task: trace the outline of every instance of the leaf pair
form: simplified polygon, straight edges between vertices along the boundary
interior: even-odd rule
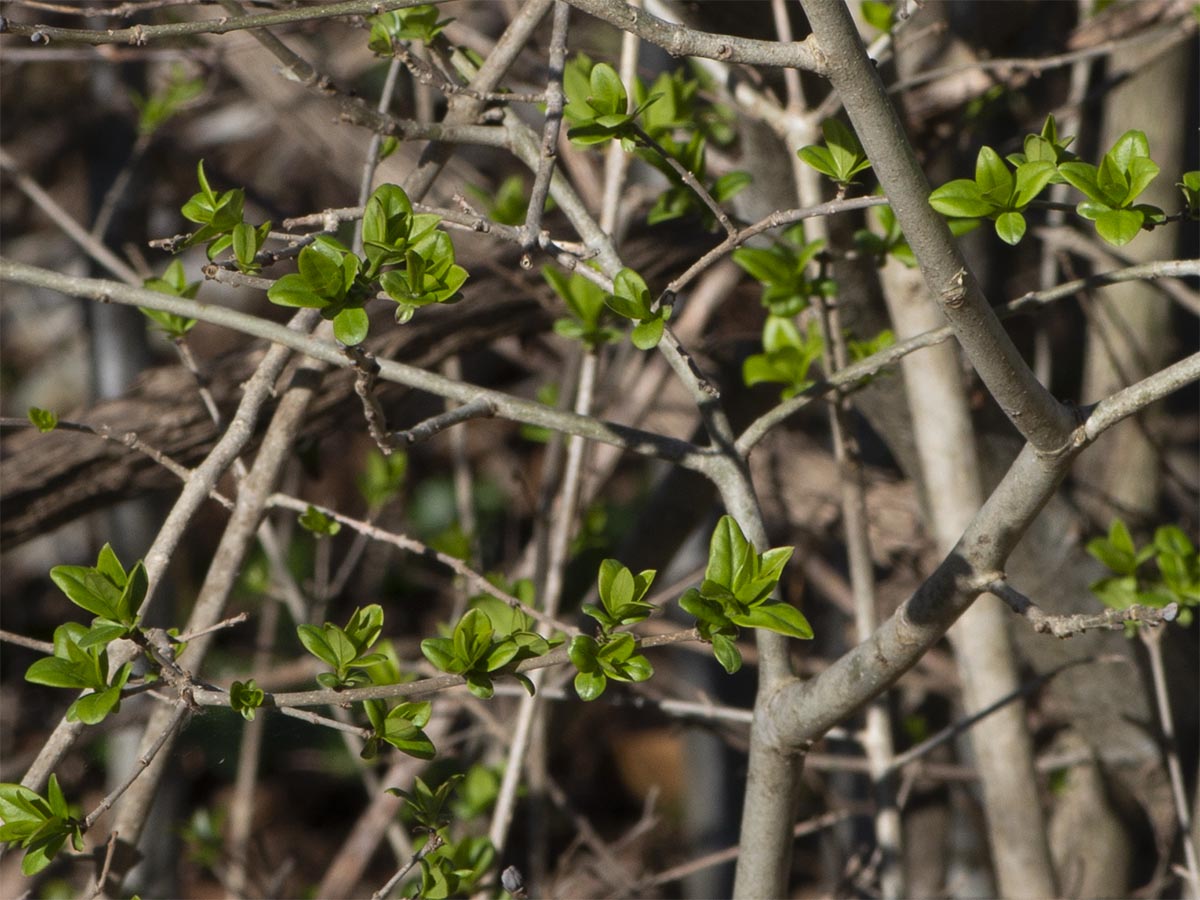
[[[821,126],[826,146],[808,145],[797,150],[797,156],[808,165],[835,181],[842,190],[852,183],[855,175],[870,168],[871,164],[854,132],[839,120],[832,118],[824,121]]]
[[[200,282],[188,282],[185,271],[179,260],[173,260],[166,269],[161,277],[146,279],[143,284],[145,288],[168,295],[191,299],[198,293]],[[196,323],[196,319],[167,312],[139,307],[140,311],[145,315],[171,340],[182,340]]]
[[[322,687],[335,690],[367,683],[371,679],[365,670],[388,660],[383,653],[369,651],[380,635],[383,623],[383,612],[380,605],[372,604],[362,608],[356,608],[344,629],[328,621],[319,627],[305,624],[297,627],[297,634],[302,644],[311,654],[332,667],[334,671],[319,674],[316,679]]]
[[[1114,576],[1099,579],[1089,587],[1109,608],[1123,609],[1135,604],[1160,608],[1174,601],[1180,605],[1179,623],[1185,626],[1191,623],[1194,608],[1200,604],[1200,555],[1186,534],[1176,526],[1162,526],[1156,529],[1152,543],[1138,550],[1125,523],[1118,519],[1111,524],[1107,537],[1093,539],[1086,546],[1087,552],[1113,572]],[[1139,569],[1152,558],[1156,562],[1158,578],[1139,577]]]
[[[361,754],[365,760],[375,757],[380,742],[389,744],[408,755],[425,760],[431,759],[437,754],[433,744],[423,729],[431,717],[432,709],[430,702],[403,702],[388,711],[386,702],[381,700],[368,700],[363,703],[375,733],[366,742]]]
[[[784,384],[780,399],[787,399],[802,392],[815,382],[808,377],[812,363],[820,359],[824,349],[822,339],[815,322],[810,322],[807,332],[802,336],[791,318],[770,315],[764,324],[762,340],[764,352],[750,356],[743,362],[743,380],[747,387],[766,382]]]
[[[663,336],[666,320],[670,317],[671,307],[661,306],[655,311],[648,287],[639,274],[629,268],[622,268],[613,279],[613,293],[606,296],[604,301],[610,310],[622,317],[638,323],[631,331],[631,340],[638,349],[647,350],[655,348]]]
[[[0,841],[23,848],[25,852],[21,867],[22,874],[29,877],[46,868],[69,839],[77,853],[83,850],[83,836],[81,824],[73,817],[55,775],[50,774],[45,798],[20,784],[7,783],[0,784]]]
[[[572,316],[556,320],[553,327],[556,333],[564,337],[582,341],[587,347],[594,349],[604,344],[619,341],[622,336],[620,330],[602,323],[606,309],[606,292],[592,281],[574,272],[567,276],[546,265],[542,271],[543,277],[566,304]]]
[[[115,639],[124,637],[134,631],[138,623],[137,611],[145,598],[148,587],[148,576],[140,559],[127,574],[110,544],[106,543],[99,552],[96,565],[91,567],[59,565],[51,569],[50,576],[55,585],[76,605],[96,616],[91,628],[81,642],[81,647],[103,646]]]
[[[762,285],[761,302],[772,316],[787,317],[796,315],[805,309],[813,295],[832,296],[836,291],[836,284],[829,278],[810,279],[806,273],[807,267],[826,246],[823,240],[805,241],[803,228],[799,224],[785,231],[783,238],[768,248],[741,247],[731,254],[734,262]]]
[[[68,709],[66,716],[69,721],[79,721],[91,725],[98,724],[111,713],[119,711],[121,693],[132,672],[132,664],[126,663],[109,679],[109,663],[105,643],[96,642],[94,633],[80,623],[68,622],[56,627],[54,634],[54,654],[31,663],[25,674],[25,680],[36,684],[91,692],[75,700]]]
[[[658,97],[652,96],[631,112],[628,108],[628,94],[617,72],[607,63],[597,63],[586,69],[589,60],[574,59],[564,70],[563,86],[565,96],[564,117],[573,125],[568,131],[568,139],[579,145],[603,144],[615,138],[631,141],[634,131],[634,119]]]
[[[369,17],[370,31],[368,47],[372,52],[382,55],[391,55],[394,44],[400,41],[415,40],[430,44],[454,19],[439,20],[437,6],[424,4]]]
[[[782,602],[768,602],[793,551],[791,547],[775,548],[759,554],[746,538],[735,520],[727,515],[720,519],[711,537],[708,563],[701,587],[689,589],[679,601],[682,608],[696,617],[701,636],[712,643],[716,659],[731,674],[741,668],[741,657],[735,643],[742,627],[763,628],[795,638],[810,639],[814,635],[808,621],[797,608]]]
[[[1098,234],[1113,246],[1121,246],[1133,239],[1145,224],[1161,224],[1166,219],[1163,210],[1147,204],[1135,204],[1134,200],[1146,189],[1160,171],[1159,166],[1150,159],[1148,141],[1143,131],[1131,130],[1121,136],[1101,161],[1099,167],[1080,161],[1064,162],[1058,168],[1063,178],[1088,198],[1076,206],[1078,214],[1094,223]]]

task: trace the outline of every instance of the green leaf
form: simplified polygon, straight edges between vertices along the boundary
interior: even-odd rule
[[[1113,246],[1122,246],[1132,240],[1139,232],[1145,219],[1144,214],[1139,210],[1131,209],[1105,210],[1095,217],[1095,227],[1100,237]]]
[[[713,633],[711,637],[712,644],[715,657],[728,674],[735,674],[742,667],[742,659],[734,640],[724,635]]]
[[[50,570],[51,581],[74,603],[87,611],[104,618],[118,620],[122,617],[120,607],[122,590],[97,570],[88,567],[76,566],[56,566]]]
[[[631,332],[631,340],[635,347],[641,350],[650,350],[655,348],[661,340],[665,325],[663,319],[655,317],[642,322],[635,326]]]
[[[637,306],[641,311],[637,318],[644,318],[651,315],[651,300],[648,288],[645,282],[637,272],[628,268],[622,268],[613,279],[614,294],[619,298],[624,299]]]
[[[321,309],[331,304],[329,300],[316,294],[309,285],[306,279],[301,274],[287,274],[278,279],[267,291],[268,300],[274,304],[289,307],[316,308]]]
[[[573,638],[568,646],[568,655],[571,662],[581,673],[594,672],[600,668],[597,659],[599,647],[596,640],[586,635],[578,635]]]
[[[1014,192],[1014,178],[1007,166],[998,154],[991,147],[983,146],[977,155],[975,181],[983,200],[1001,208],[1007,207]]]
[[[998,236],[1007,243],[1014,246],[1019,243],[1026,230],[1026,223],[1022,214],[1018,212],[1005,212],[998,216],[995,223],[995,230]]]
[[[739,626],[765,629],[798,639],[810,639],[814,636],[812,629],[806,618],[798,609],[786,603],[777,602],[761,604],[750,609],[745,613],[733,614],[729,618]]]
[[[40,433],[47,433],[52,431],[58,426],[58,418],[56,414],[48,410],[36,407],[30,407],[27,414],[30,421],[37,429]]]
[[[1057,173],[1057,169],[1052,161],[1031,161],[1018,166],[1016,173],[1015,194],[1013,201],[1016,208],[1023,209],[1053,180]]]
[[[747,551],[753,552],[740,527],[732,516],[723,515],[717,523],[710,540],[709,556],[705,574],[705,580],[728,587],[732,587],[736,568],[745,558]]]
[[[607,677],[600,671],[588,672],[580,671],[574,678],[574,687],[579,698],[585,702],[589,702],[602,696],[607,684]]]
[[[332,667],[338,667],[340,663],[339,655],[330,644],[325,629],[317,626],[304,624],[297,626],[297,634],[302,644],[311,654]]]
[[[66,717],[69,721],[79,721],[88,725],[98,724],[104,720],[108,714],[115,711],[119,708],[121,687],[115,684],[105,690],[91,693],[76,700],[68,709]]]
[[[258,687],[254,679],[250,679],[246,682],[234,681],[229,690],[231,708],[238,712],[248,721],[253,721],[257,710],[262,704],[265,697],[264,691]]]
[[[882,32],[890,32],[894,23],[894,10],[892,4],[881,0],[862,0],[860,7],[864,21],[871,26]]]
[[[298,523],[306,530],[318,536],[334,536],[341,530],[341,524],[310,504],[298,518]]]
[[[628,110],[628,101],[626,91],[616,71],[607,63],[599,63],[592,68],[590,75],[590,95],[587,102],[601,115],[626,114]]]
[[[348,346],[353,346],[359,344],[366,338],[369,328],[369,316],[362,307],[349,307],[338,313],[333,320],[333,326],[335,338],[342,343]]]
[[[967,218],[990,216],[996,207],[994,203],[984,197],[979,185],[969,179],[958,179],[941,186],[931,193],[929,201],[931,206],[942,215]]]
[[[327,238],[319,237],[311,244],[301,250],[298,260],[299,273],[303,278],[312,292],[331,301],[341,299],[345,294],[342,262],[344,255]]]

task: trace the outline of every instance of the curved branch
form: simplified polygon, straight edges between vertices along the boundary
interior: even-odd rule
[[[379,360],[379,378],[466,403],[481,397],[494,403],[498,417],[612,444],[637,454],[670,460],[698,471],[708,471],[713,453],[682,440],[553,409],[543,404],[457,381],[420,368],[389,360]],[[336,345],[239,311],[99,279],[66,276],[55,272],[0,258],[0,280],[42,287],[93,300],[157,309],[205,321],[282,345],[336,367],[351,368],[354,362]]]

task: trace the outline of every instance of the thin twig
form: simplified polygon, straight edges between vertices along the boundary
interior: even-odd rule
[[[1037,604],[1014,588],[1007,580],[997,579],[988,583],[987,590],[1000,598],[1017,614],[1027,619],[1036,632],[1051,634],[1057,638],[1064,639],[1089,630],[1100,629],[1122,629],[1127,622],[1138,622],[1152,627],[1173,621],[1178,613],[1178,604],[1173,602],[1161,608],[1149,607],[1136,604],[1120,609],[1110,609],[1098,614],[1051,615],[1044,612]]]
[[[475,418],[487,418],[496,415],[496,405],[486,397],[479,397],[464,404],[429,418],[410,429],[393,433],[390,437],[410,445],[429,438],[444,430]]]
[[[557,146],[564,105],[562,80],[565,65],[567,34],[570,7],[562,0],[556,0],[553,13],[550,45],[548,57],[547,99],[539,164],[536,170],[524,224],[521,229],[522,268],[531,268],[529,253],[537,244],[544,209],[557,159]]]
[[[405,865],[401,866],[383,886],[372,894],[372,900],[380,900],[387,897],[399,882],[427,855],[437,849],[443,844],[443,838],[435,831],[430,833],[427,841],[412,857]]]
[[[578,630],[533,607],[525,605],[516,597],[495,586],[485,577],[457,558],[436,550],[415,539],[386,530],[372,524],[347,516],[332,509],[282,494],[275,494],[268,498],[268,505],[304,512],[311,506],[330,518],[354,530],[384,543],[388,543],[401,549],[441,563],[483,591],[552,628],[574,635]]]
[[[636,123],[632,123],[633,130],[639,142],[659,155],[712,213],[718,222],[730,237],[737,235],[738,231],[727,214],[691,171],[666,151],[664,147]]]
[[[187,699],[176,700],[171,716],[148,749],[138,757],[131,771],[121,783],[102,799],[95,809],[89,813],[81,824],[81,830],[86,831],[92,827],[102,814],[111,808],[145,770],[167,741],[185,722],[190,715],[192,706]]]
[[[93,900],[102,894],[104,884],[107,878],[113,861],[118,833],[114,831],[110,833],[106,843],[106,851],[103,863],[97,878],[96,884],[88,894],[88,900]]]
[[[1164,753],[1166,760],[1175,812],[1186,863],[1186,876],[1184,880],[1191,900],[1200,899],[1200,866],[1191,826],[1191,818],[1185,780],[1182,771],[1161,648],[1162,633],[1142,630],[1140,636],[1148,651],[1156,704],[1162,732]]]
[[[54,644],[50,642],[41,641],[12,632],[6,630],[0,629],[0,641],[6,642],[52,656],[55,650]]]

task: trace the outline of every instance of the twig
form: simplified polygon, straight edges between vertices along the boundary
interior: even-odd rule
[[[698,871],[725,863],[738,858],[741,849],[737,844],[723,849],[707,854],[680,865],[667,869],[641,881],[634,885],[634,893],[639,893],[649,888],[680,880]],[[838,809],[796,824],[792,830],[792,838],[798,838],[811,834],[837,824],[855,815],[857,811],[850,809]]]
[[[633,130],[639,142],[659,155],[714,215],[718,222],[731,238],[739,232],[727,214],[691,171],[668,153],[662,145],[637,124],[633,123]]]
[[[384,137],[376,131],[369,143],[360,183],[358,202],[360,207],[365,207],[370,196],[375,173],[379,162],[379,155]],[[385,114],[391,103],[398,78],[400,63],[394,58],[389,65],[377,107],[378,113]],[[362,222],[360,218],[355,224],[352,248],[356,254],[362,255]]]
[[[110,273],[130,285],[141,286],[142,280],[133,269],[104,245],[101,240],[91,234],[68,213],[28,175],[20,169],[17,163],[4,149],[0,147],[0,167],[14,179],[18,188],[40,208],[91,258]]]
[[[224,16],[220,18],[158,25],[136,25],[129,28],[100,30],[63,28],[40,25],[28,25],[5,19],[4,33],[29,37],[33,43],[47,44],[53,41],[90,44],[127,44],[143,48],[151,41],[203,34],[223,34],[234,31],[305,22],[341,16],[368,16],[419,4],[415,0],[348,0],[316,6],[306,6],[286,11],[251,14],[238,18]]]
[[[485,418],[494,416],[497,410],[495,404],[487,397],[479,397],[464,404],[429,418],[410,429],[396,432],[390,436],[410,445],[425,440],[444,430],[475,418]]]
[[[6,642],[52,656],[54,653],[55,648],[53,643],[38,640],[5,630],[0,629],[0,641]]]
[[[1159,609],[1135,604],[1121,609],[1110,609],[1098,614],[1051,615],[1046,613],[1033,601],[1018,591],[1006,579],[996,579],[987,584],[987,590],[1000,598],[1017,614],[1027,619],[1037,633],[1048,633],[1062,640],[1092,629],[1120,629],[1128,622],[1139,622],[1152,627],[1175,619],[1178,613],[1178,604],[1173,602]]]
[[[495,403],[497,416],[529,424],[542,426],[622,446],[634,453],[671,459],[686,467],[705,470],[714,453],[684,441],[555,410],[540,403],[444,378],[436,373],[391,360],[380,360],[380,378],[465,402],[483,396]],[[206,321],[261,338],[341,368],[352,365],[342,350],[331,341],[300,334],[288,328],[239,311],[97,279],[78,278],[0,258],[0,280],[39,285],[73,295],[163,310]]]
[[[858,642],[867,641],[878,626],[876,590],[868,525],[868,514],[862,463],[851,436],[849,420],[852,409],[847,395],[838,393],[829,409],[834,456],[839,468],[842,514],[854,607],[855,633]],[[892,728],[885,695],[880,695],[867,708],[865,745],[876,802],[874,821],[876,845],[880,853],[879,883],[884,900],[897,900],[905,895],[901,820],[894,781],[890,776],[890,766],[893,756]],[[817,294],[813,298],[824,347],[823,356],[827,370],[832,375],[848,364],[848,352],[836,305]]]
[[[952,337],[953,333],[948,325],[897,343],[848,366],[829,379],[818,383],[765,413],[748,426],[738,438],[737,447],[742,454],[747,453],[776,425],[836,387],[846,386],[864,377],[875,374],[916,350],[935,345]],[[1065,283],[1049,290],[1027,293],[996,309],[997,314],[1002,318],[1029,312],[1057,300],[1072,296],[1087,288],[1133,280],[1164,278],[1200,274],[1200,260],[1169,260],[1142,264]]]
[[[1163,749],[1166,760],[1175,812],[1185,856],[1187,890],[1192,900],[1200,899],[1200,865],[1193,836],[1186,785],[1182,771],[1161,648],[1162,633],[1142,630],[1140,636],[1148,651],[1156,704],[1163,736]]]
[[[888,204],[887,197],[871,196],[836,200],[805,208],[775,211],[757,222],[737,230],[691,265],[684,273],[670,282],[663,295],[656,300],[656,305],[666,302],[665,297],[681,292],[692,280],[752,237],[769,230],[811,218],[821,217],[876,206]]]
[[[384,411],[374,393],[374,384],[380,367],[374,355],[360,346],[346,346],[345,353],[352,361],[355,372],[354,390],[361,400],[364,417],[370,434],[380,451],[387,457],[397,448],[394,439],[388,432]]]
[[[193,709],[188,699],[180,699],[175,702],[171,715],[149,748],[138,757],[130,773],[121,783],[102,799],[95,809],[86,816],[80,827],[84,831],[90,829],[101,816],[112,807],[146,769],[173,734],[183,725]]]
[[[1103,661],[1093,657],[1085,657],[1068,661],[1047,672],[1041,674],[1024,683],[1017,689],[999,698],[984,708],[945,727],[933,735],[894,757],[889,766],[889,770],[894,772],[918,760],[922,757],[968,730],[981,720],[998,711],[1010,703],[1032,694],[1060,673],[1075,666]]]
[[[495,586],[485,577],[457,558],[436,550],[415,539],[382,529],[370,523],[355,519],[325,507],[281,494],[275,494],[268,498],[268,505],[304,512],[310,505],[332,519],[375,540],[391,544],[401,549],[441,563],[483,591],[552,628],[563,631],[568,634],[575,634],[579,631],[533,607],[525,605],[516,597]]]
[[[529,252],[536,246],[545,205],[557,157],[557,146],[564,105],[564,98],[562,82],[565,63],[567,35],[570,7],[562,0],[555,0],[548,60],[547,98],[540,159],[535,174],[524,224],[521,229],[522,268],[531,268]]]
[[[202,635],[232,627],[248,620],[248,613],[244,612],[228,618],[204,628],[183,634],[173,639],[175,643],[186,643]]]
[[[529,765],[530,792],[536,795],[545,793],[546,775],[543,756],[539,752],[544,742],[544,729],[535,729],[535,717],[541,705],[536,690],[542,684],[543,676],[541,671],[534,673],[535,694],[521,699],[489,830],[489,837],[498,854],[503,853],[515,805],[521,772]],[[557,502],[553,512],[538,590],[544,612],[551,616],[556,615],[562,591],[580,488],[586,442],[574,435],[567,442],[565,467]],[[581,356],[574,405],[575,413],[589,415],[593,402],[598,361],[596,353],[589,350]],[[536,883],[541,874],[535,865],[534,878]]]
[[[599,221],[600,228],[617,240],[618,213],[629,159],[621,140],[610,141],[605,153],[604,183]],[[623,30],[618,74],[623,84],[632,84],[637,75],[637,64],[640,40],[635,33]],[[632,5],[641,6],[641,0],[632,0]]]
[[[65,420],[58,420],[54,430],[70,431],[93,435],[107,441],[117,443],[143,454],[187,484],[193,476],[196,470],[189,469],[156,448],[146,443],[134,432],[114,433],[109,425],[92,425],[88,423]],[[9,427],[32,427],[32,423],[27,419],[12,417],[0,417],[0,428]],[[214,488],[207,495],[227,509],[232,509],[234,502]]]
[[[435,831],[431,831],[427,841],[412,857],[405,865],[401,866],[383,886],[372,894],[372,900],[381,900],[389,895],[402,878],[427,855],[440,847],[444,842],[440,835]]]
[[[113,830],[110,834],[106,842],[106,851],[103,863],[94,886],[87,896],[89,900],[93,900],[101,895],[103,891],[103,887],[111,867],[116,846],[117,832]]]

